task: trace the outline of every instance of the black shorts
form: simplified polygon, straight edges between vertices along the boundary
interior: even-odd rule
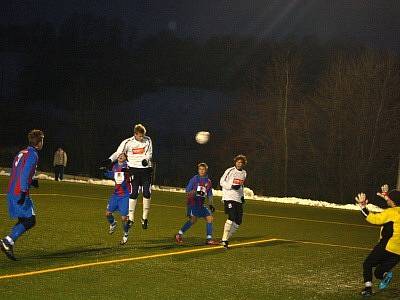
[[[229,215],[228,216],[228,219],[234,222],[238,225],[240,225],[242,223],[243,213],[243,205],[242,203],[230,200],[225,200],[224,203],[224,208],[225,214]]]
[[[151,196],[151,189],[152,179],[153,169],[151,168],[131,168],[129,169],[131,176],[132,193],[130,198],[135,199],[137,200],[139,187],[141,186],[143,190],[143,197],[149,199]]]

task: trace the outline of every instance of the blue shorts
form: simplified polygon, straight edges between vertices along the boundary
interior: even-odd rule
[[[107,207],[107,211],[111,212],[115,212],[117,209],[121,215],[122,216],[127,216],[129,211],[129,195],[125,196],[121,196],[115,195],[113,194],[110,198]]]
[[[204,218],[211,215],[211,213],[209,209],[207,207],[203,206],[192,206],[188,205],[187,208],[187,216],[194,216],[200,218]]]
[[[21,197],[16,197],[13,195],[7,195],[9,214],[10,218],[14,219],[17,218],[29,218],[35,215],[35,208],[32,199],[28,196],[25,197],[25,201],[23,205],[21,205],[17,204],[17,202],[20,198]]]

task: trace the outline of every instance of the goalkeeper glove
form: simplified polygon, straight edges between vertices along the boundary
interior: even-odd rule
[[[377,192],[379,193],[376,194],[382,198],[387,201],[389,199],[390,199],[388,195],[389,187],[387,184],[385,184],[381,186],[381,193]]]
[[[148,165],[148,160],[144,159],[142,161],[142,166],[147,167]]]
[[[39,186],[39,184],[38,179],[33,179],[31,182],[31,186],[35,187],[36,188],[40,187]]]
[[[209,205],[209,208],[211,212],[214,212],[215,211],[215,207],[213,205]]]
[[[231,188],[235,190],[239,190],[241,186],[242,185],[232,185]]]
[[[355,198],[356,201],[360,207],[360,208],[364,209],[367,205],[368,204],[368,200],[365,193],[359,193]]]
[[[17,202],[18,205],[23,205],[25,201],[26,193],[27,192],[22,192],[20,198]]]

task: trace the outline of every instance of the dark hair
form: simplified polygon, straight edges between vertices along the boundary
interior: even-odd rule
[[[400,191],[396,190],[391,190],[393,191],[390,191],[388,195],[391,200],[397,205],[395,206],[400,206]]]
[[[37,129],[32,129],[28,134],[28,139],[29,145],[34,147],[36,146],[43,140],[44,136],[44,135],[42,131]]]

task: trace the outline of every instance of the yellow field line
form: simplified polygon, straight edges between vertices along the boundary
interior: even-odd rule
[[[360,227],[375,228],[375,229],[378,227],[371,225],[361,224],[349,223],[333,221],[329,221],[310,219],[300,218],[294,217],[290,217],[271,215],[262,214],[248,213],[244,213],[244,215],[260,217],[269,218],[288,220],[300,221],[318,223],[329,224],[340,225]],[[68,197],[88,199],[107,199],[105,198],[100,198],[84,196],[75,195],[57,194],[33,194],[31,195],[52,196],[57,196]],[[151,206],[166,207],[171,208],[186,209],[185,207],[172,205],[158,204],[152,203]],[[216,210],[216,212],[222,212],[224,211]]]
[[[64,271],[73,269],[77,269],[103,265],[135,261],[150,259],[164,257],[180,255],[199,252],[209,251],[223,248],[223,246],[208,246],[204,247],[186,250],[174,252],[169,252],[165,253],[142,256],[138,257],[134,257],[119,259],[110,260],[74,265],[67,266],[40,270],[22,273],[11,274],[5,275],[0,276],[0,279],[6,279],[20,277],[31,276],[43,274],[48,273]],[[245,246],[275,241],[278,239],[273,238],[267,239],[246,242],[229,245],[233,247]]]
[[[317,242],[307,241],[296,240],[286,239],[276,239],[279,241],[293,242],[296,243],[307,244],[316,245],[333,247],[344,248],[348,249],[365,250],[369,251],[373,249],[369,248],[353,246],[350,246],[334,244]]]

